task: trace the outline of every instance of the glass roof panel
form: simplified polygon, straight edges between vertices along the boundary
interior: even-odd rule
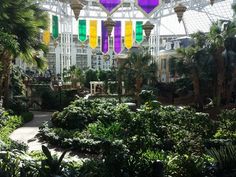
[[[161,21],[161,29],[160,34],[163,35],[176,35],[191,34],[198,31],[207,32],[209,32],[210,27],[212,23],[217,21],[218,20],[231,20],[233,16],[233,11],[231,7],[232,7],[233,0],[223,0],[225,1],[216,2],[212,7],[209,3],[209,5],[203,8],[199,8],[188,10],[184,13],[183,21],[185,22],[178,23],[176,15],[166,16],[168,17],[163,17]]]
[[[210,0],[181,0],[180,2],[184,3],[187,7],[191,8],[184,13],[183,22],[179,23],[177,17],[177,16],[174,12],[173,7],[176,2],[173,0],[166,0],[167,4],[163,6],[167,9],[163,10],[163,16],[161,13],[162,9],[159,9],[156,17],[160,19],[161,21],[160,31],[160,35],[182,35],[191,34],[198,31],[208,32],[212,23],[218,20],[228,20],[232,19],[233,11],[231,7],[234,0],[216,0],[213,6],[210,5]],[[124,0],[123,6],[116,11],[111,17],[115,20],[119,20],[123,21],[130,20],[136,21],[137,20],[141,20],[145,21],[150,20],[153,22],[158,20],[153,19],[154,15],[152,18],[148,19],[142,15],[142,13],[134,6],[131,5],[134,3],[134,0]],[[104,20],[107,16],[105,12],[97,5],[95,0],[86,0],[87,6],[86,5],[80,14],[80,19],[91,19]],[[49,7],[50,4],[62,4],[60,3],[55,3],[60,0],[44,0],[49,3],[48,7],[45,5],[43,6],[51,12],[66,12],[69,16],[73,14],[70,9],[69,3],[67,6],[68,10],[62,9],[65,7],[60,7],[59,5],[56,7],[53,5]],[[77,22],[73,18],[73,26],[75,35],[77,32]],[[69,0],[65,0],[66,3]]]

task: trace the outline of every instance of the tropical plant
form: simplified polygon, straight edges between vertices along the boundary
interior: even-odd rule
[[[26,76],[21,69],[21,68],[15,66],[14,65],[12,69],[11,80],[10,84],[12,92],[14,96],[25,96],[26,94],[26,88],[24,84],[23,80]]]
[[[46,146],[42,145],[42,150],[46,157],[46,159],[41,161],[41,169],[40,167],[39,171],[42,177],[47,177],[45,176],[53,177],[57,177],[61,175],[62,175],[63,166],[62,165],[63,158],[64,158],[67,152],[68,151],[64,151],[60,157],[58,159],[57,156],[52,156],[50,151],[49,150]]]
[[[232,74],[233,74],[232,70],[230,66],[231,64],[228,59],[224,56],[223,52],[228,48],[227,43],[225,47],[225,41],[236,34],[236,27],[235,23],[228,21],[230,22],[224,22],[219,21],[218,23],[215,23],[211,26],[210,31],[207,36],[207,39],[208,49],[213,58],[216,68],[214,75],[215,76],[214,80],[215,80],[214,86],[215,90],[214,91],[215,105],[218,106],[223,103],[226,103],[227,99],[227,95],[228,89],[229,88],[228,84],[232,79]]]
[[[90,88],[90,82],[93,81],[98,81],[97,74],[97,72],[91,69],[90,69],[86,71],[85,74],[85,87]]]
[[[20,0],[12,1],[2,0],[0,6],[1,12],[0,17],[0,21],[1,25],[0,30],[0,41],[2,41],[0,47],[0,61],[3,66],[3,71],[1,75],[0,82],[0,90],[4,92],[4,104],[6,107],[8,103],[9,93],[10,71],[12,61],[17,55],[26,62],[33,64],[32,63],[42,68],[44,67],[45,60],[39,53],[40,50],[46,51],[46,46],[40,42],[39,33],[40,35],[40,30],[46,29],[48,24],[48,18],[47,13],[42,10],[33,0]]]
[[[211,82],[211,78],[212,72],[210,67],[205,67],[211,65],[212,68],[212,62],[206,49],[204,48],[206,43],[206,36],[203,32],[198,32],[194,34],[193,33],[192,37],[194,41],[194,44],[186,48],[181,48],[177,49],[177,53],[180,54],[176,56],[177,58],[175,61],[174,67],[179,75],[182,77],[184,76],[191,79],[193,84],[194,96],[194,101],[197,107],[201,109],[203,108],[203,94],[202,90],[203,86],[202,86],[204,82]]]
[[[214,148],[211,149],[207,151],[210,156],[215,160],[219,175],[220,176],[228,177],[232,177],[236,175],[236,146],[230,145],[226,145],[228,146],[223,146],[218,149]]]
[[[152,62],[152,57],[148,49],[144,48],[142,48],[137,51],[134,51],[130,53],[126,62],[121,66],[121,70],[123,70],[124,76],[125,78],[126,76],[129,80],[133,80],[135,83],[134,87],[135,89],[135,95],[137,103],[140,104],[140,102],[139,95],[142,89],[144,82],[148,80],[149,77],[153,75],[153,71],[155,73],[153,70],[155,68]],[[130,76],[132,77],[127,77],[126,75]]]

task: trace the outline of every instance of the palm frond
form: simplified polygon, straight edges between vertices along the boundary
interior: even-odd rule
[[[209,150],[207,150],[207,152],[210,156],[214,158],[218,165],[219,169],[224,170],[231,170],[236,169],[236,146],[234,145],[229,145],[221,147],[220,148],[220,149],[213,148]]]

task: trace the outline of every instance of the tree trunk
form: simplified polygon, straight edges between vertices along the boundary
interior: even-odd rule
[[[233,93],[236,81],[236,67],[234,67],[232,75],[232,78],[230,82],[228,83],[226,93],[226,102],[227,104],[231,102],[230,101],[232,97],[232,93]],[[235,93],[234,94],[235,96]]]
[[[137,106],[141,105],[140,104],[140,99],[139,94],[140,94],[143,81],[143,79],[139,77],[140,78],[136,78],[135,81],[135,87],[136,91],[135,89],[135,95],[137,103]]]
[[[193,69],[192,74],[193,87],[194,91],[194,101],[198,109],[203,109],[203,105],[201,96],[200,91],[200,80],[197,72],[196,69]]]
[[[117,88],[118,90],[117,89],[119,103],[123,102],[122,101],[121,99],[122,91],[122,72],[119,68],[117,72],[117,78],[116,76],[117,80]]]
[[[214,55],[213,55],[216,62],[217,72],[216,89],[216,93],[215,97],[216,101],[215,103],[217,107],[221,105],[222,99],[222,94],[224,87],[225,70],[224,65],[225,67],[224,59],[222,55],[222,53],[224,50],[224,48],[220,48],[220,49],[216,51]]]
[[[6,54],[6,52],[2,52],[4,53],[1,53],[0,58],[0,63],[2,66],[2,71],[0,73],[0,97],[3,96],[3,87],[4,73],[4,68],[3,64],[4,66],[3,60],[4,62],[4,58]]]
[[[2,86],[1,89],[3,93],[3,105],[6,109],[8,107],[9,97],[9,90],[10,78],[11,66],[12,60],[10,56],[10,54],[6,53],[7,54],[3,55],[2,61],[3,69],[2,84],[1,82]]]

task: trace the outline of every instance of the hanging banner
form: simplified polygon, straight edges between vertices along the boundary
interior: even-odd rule
[[[137,43],[141,43],[143,40],[143,25],[142,27],[143,23],[142,21],[136,21],[136,41]]]
[[[98,0],[99,4],[107,14],[111,15],[113,13],[122,5],[123,1],[124,0]]]
[[[101,38],[102,36],[101,41],[101,49],[102,53],[106,54],[107,52],[108,54],[109,48],[109,44],[108,31],[104,24],[104,21],[101,21],[101,34],[102,32]]]
[[[136,0],[135,5],[136,3],[136,5],[143,13],[146,17],[151,17],[155,11],[156,13],[157,11],[161,6],[162,2],[162,0]]]
[[[50,30],[47,30],[43,32],[43,42],[45,45],[49,45],[50,43]]]
[[[114,30],[114,51],[117,55],[118,54],[121,52],[122,48],[122,44],[121,29],[121,21],[116,21],[116,24]]]
[[[98,46],[98,42],[97,29],[97,20],[91,20],[90,23],[90,31],[89,44],[92,49],[94,49]]]
[[[79,28],[78,31],[79,29],[78,35],[79,33],[78,38],[81,42],[85,42],[87,38],[86,34],[87,36],[86,27],[86,20],[79,20],[78,25],[79,25],[78,28]]]
[[[124,43],[126,48],[129,49],[133,46],[133,32],[132,21],[126,21],[125,24],[125,39]]]
[[[59,37],[59,29],[58,25],[59,27],[58,20],[58,16],[53,15],[52,18],[52,36],[55,40],[56,39]]]

